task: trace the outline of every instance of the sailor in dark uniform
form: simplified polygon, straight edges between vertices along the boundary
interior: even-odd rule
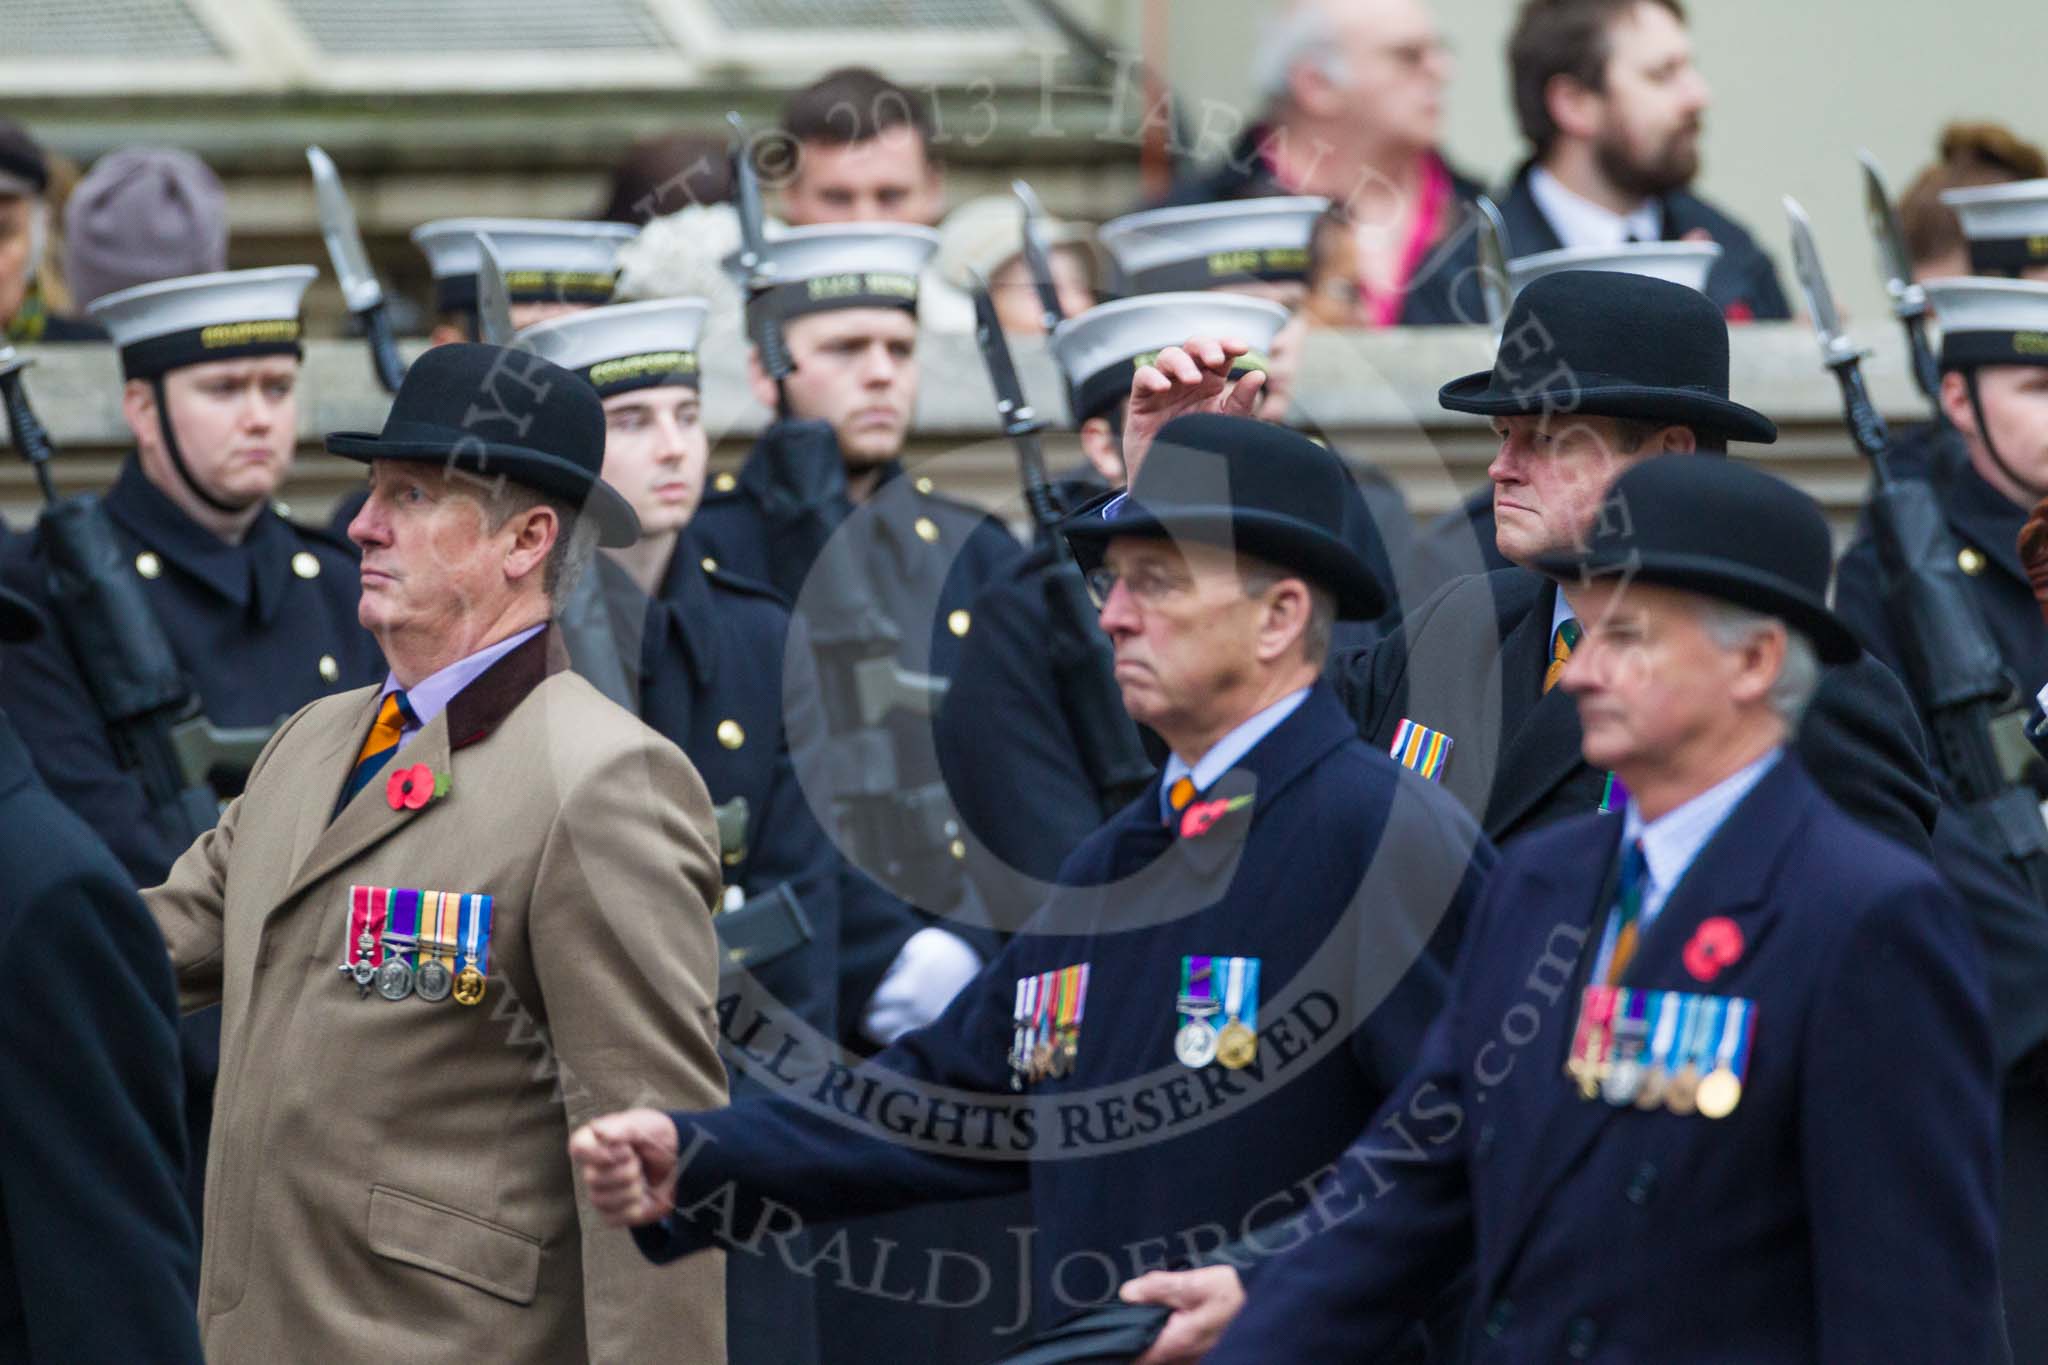
[[[1245,1234],[1286,1237],[1308,1174],[1332,1159],[1331,1140],[1373,1107],[1436,1009],[1445,949],[1493,857],[1455,801],[1361,745],[1319,672],[1333,619],[1376,616],[1382,592],[1341,534],[1342,465],[1296,432],[1246,418],[1200,413],[1170,422],[1113,515],[1085,514],[1065,527],[1100,599],[1102,627],[1115,639],[1126,706],[1168,741],[1166,769],[1068,860],[1062,890],[936,1023],[906,1036],[862,1070],[829,1077],[814,1093],[701,1114],[642,1110],[600,1118],[571,1142],[594,1206],[663,1262],[755,1226],[767,1204],[803,1220],[991,1191],[1030,1191],[1032,1316],[1041,1324],[1110,1298],[1134,1267],[1198,1261]],[[948,1360],[918,1339],[910,1355]],[[673,1189],[673,1217],[650,1185]],[[1432,1295],[1417,1295],[1410,1315],[1425,1317]]]
[[[1509,259],[1507,286],[1510,303],[1533,280],[1565,270],[1603,270],[1637,274],[1669,280],[1704,292],[1711,271],[1724,252],[1713,242],[1647,242],[1608,247],[1569,247],[1518,254]],[[1495,486],[1489,481],[1439,517],[1415,537],[1409,584],[1411,600],[1419,604],[1450,580],[1467,574],[1492,572],[1512,566],[1497,544],[1494,508]],[[1522,244],[1511,237],[1503,245],[1509,252],[1524,252]]]
[[[379,680],[385,669],[374,639],[357,622],[357,558],[350,543],[318,527],[293,522],[274,498],[291,467],[297,439],[301,296],[317,272],[297,266],[182,278],[134,287],[95,301],[92,315],[112,334],[124,373],[123,412],[137,444],[103,501],[125,567],[141,580],[142,594],[208,722],[227,727],[269,727],[319,697]],[[0,674],[0,697],[51,790],[104,839],[140,887],[158,884],[191,836],[161,824],[138,777],[118,755],[82,675],[107,661],[73,657],[60,630],[16,651]],[[220,1016],[216,1009],[186,1019],[189,1115],[197,1158],[189,1169],[195,1196],[202,1173]],[[10,546],[1,573],[52,616],[50,548],[41,531]],[[254,752],[209,775],[222,800],[239,792]]]
[[[718,566],[691,541],[687,528],[703,493],[709,447],[701,416],[700,343],[707,305],[680,299],[601,306],[521,330],[515,343],[588,379],[604,401],[607,423],[605,479],[633,504],[643,533],[638,544],[601,553],[592,568],[594,601],[606,619],[600,634],[562,617],[573,663],[602,687],[615,668],[627,701],[647,723],[682,748],[702,777],[718,810],[728,916],[743,913],[756,898],[793,895],[811,934],[807,944],[722,986],[723,1051],[735,1096],[771,1094],[782,1087],[763,1067],[773,1056],[757,1036],[766,1031],[829,1047],[836,1038],[841,863],[800,786],[792,745],[815,746],[820,726],[816,681],[805,638],[774,590]],[[740,1254],[727,1259],[727,1353],[738,1364],[803,1365],[819,1355],[813,1282],[774,1259]],[[884,915],[909,915],[861,879]],[[773,1017],[772,1029],[747,1031],[762,1014]],[[613,650],[610,661],[588,659],[586,649]]]
[[[1630,795],[1613,815],[1582,814],[1509,845],[1489,882],[1422,1061],[1334,1169],[1290,1249],[1249,1271],[1242,1311],[1206,1359],[1213,1364],[1374,1358],[1453,1266],[1474,1266],[1467,1359],[1477,1362],[1987,1361],[1997,1347],[1995,1081],[1982,961],[1964,915],[1934,869],[1829,802],[1788,741],[1825,662],[1839,667],[1858,652],[1854,635],[1825,608],[1831,537],[1818,506],[1788,485],[1746,464],[1667,454],[1623,472],[1588,547],[1541,563],[1577,588],[1588,626],[1560,684],[1577,701],[1587,762],[1618,771]],[[1132,1285],[1130,1294],[1180,1308],[1145,1364],[1195,1360],[1234,1305],[1233,1269],[1216,1267]],[[1883,1199],[1885,1236],[1871,1235],[1872,1198]]]

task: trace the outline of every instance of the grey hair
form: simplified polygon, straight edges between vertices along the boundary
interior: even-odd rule
[[[1303,582],[1308,590],[1310,610],[1302,635],[1303,656],[1320,667],[1327,662],[1332,642],[1336,610],[1334,595],[1297,572],[1246,556],[1240,556],[1238,569],[1241,584],[1246,597],[1257,597],[1284,580],[1293,579]]]
[[[560,614],[594,557],[598,530],[593,519],[581,516],[570,502],[502,480],[496,486],[476,491],[477,499],[494,531],[513,517],[541,505],[554,511],[559,531],[543,566],[542,589],[549,599],[551,616]]]
[[[1766,702],[1791,731],[1795,731],[1818,685],[1821,668],[1811,639],[1779,618],[1724,602],[1712,601],[1699,605],[1699,621],[1711,639],[1722,649],[1737,649],[1759,632],[1775,626],[1785,631],[1786,645],[1782,667],[1766,696]]]
[[[1300,0],[1265,28],[1250,67],[1256,93],[1269,108],[1285,100],[1290,91],[1293,70],[1304,62],[1314,62],[1328,79],[1341,86],[1350,83],[1350,73],[1341,53],[1341,34],[1335,20],[1321,0]]]

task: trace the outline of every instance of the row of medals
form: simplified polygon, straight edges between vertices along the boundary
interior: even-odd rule
[[[1214,1000],[1199,1000],[1184,996],[1177,1001],[1179,1010],[1187,1019],[1176,1033],[1174,1047],[1176,1058],[1188,1068],[1202,1068],[1215,1061],[1230,1069],[1241,1069],[1253,1060],[1256,1050],[1256,1034],[1243,1020],[1233,1019],[1218,1029],[1207,1017],[1220,1011],[1220,1006]]]
[[[1024,1042],[1017,1045],[1011,1058],[1013,1089],[1051,1077],[1063,1077],[1071,1073],[1077,1053],[1078,1025],[1070,1025],[1057,1032],[1056,1036],[1043,1039],[1035,1044]]]
[[[1722,1065],[1702,1076],[1697,1062],[1688,1059],[1673,1073],[1660,1061],[1647,1064],[1634,1057],[1595,1062],[1574,1055],[1566,1065],[1584,1100],[1602,1099],[1614,1108],[1632,1106],[1647,1112],[1661,1107],[1677,1115],[1699,1114],[1710,1119],[1726,1118],[1738,1106],[1742,1092],[1741,1082],[1732,1070]]]
[[[438,957],[458,955],[459,945],[432,939],[413,939],[387,935],[384,941],[385,961],[375,966],[368,960],[377,947],[377,939],[366,930],[357,940],[358,960],[340,965],[340,972],[354,980],[364,998],[374,988],[385,1000],[398,1001],[416,993],[423,1001],[439,1002],[452,997],[461,1005],[480,1004],[485,992],[485,979],[472,957],[465,957],[461,973],[453,973]],[[417,946],[432,953],[415,969],[403,956]]]

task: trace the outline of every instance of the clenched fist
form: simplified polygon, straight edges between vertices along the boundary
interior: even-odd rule
[[[678,1132],[669,1115],[654,1109],[637,1109],[600,1116],[574,1132],[567,1148],[590,1202],[607,1224],[617,1227],[633,1227],[655,1222],[673,1210],[678,1173]]]
[[[2018,553],[2028,577],[2034,595],[2043,612],[2044,620],[2048,620],[2048,498],[2036,505],[2020,531],[2017,542]]]

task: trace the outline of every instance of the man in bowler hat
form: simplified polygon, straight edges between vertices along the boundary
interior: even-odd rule
[[[595,390],[564,368],[500,347],[460,344],[432,350],[411,366],[381,433],[332,434],[329,450],[368,464],[369,498],[348,529],[362,551],[360,616],[390,665],[384,683],[313,702],[283,724],[236,799],[146,898],[168,941],[184,1007],[225,1007],[198,1314],[208,1359],[216,1362],[468,1358],[515,1362],[723,1358],[722,1264],[710,1257],[661,1283],[578,1201],[563,1147],[574,1125],[651,1093],[713,1108],[726,1095],[713,1022],[719,858],[710,798],[684,755],[570,671],[551,618],[597,544],[625,545],[640,532],[630,505],[601,479],[606,419]]]
[[[1474,1361],[1611,1359],[1672,1361],[1985,1360],[1996,1338],[1996,1092],[1984,979],[1974,941],[1950,892],[1928,864],[1843,814],[1788,745],[1823,665],[1855,657],[1856,637],[1824,606],[1832,542],[1817,505],[1751,466],[1664,456],[1623,474],[1584,553],[1542,557],[1543,570],[1573,583],[1586,627],[1559,684],[1580,711],[1587,762],[1616,772],[1629,794],[1620,812],[1566,819],[1510,845],[1490,880],[1423,1059],[1322,1187],[1310,1235],[1248,1276],[1249,1296],[1208,1362],[1363,1358],[1401,1329],[1405,1302],[1460,1264],[1476,1266],[1469,1337]],[[1146,1363],[1196,1358],[1239,1302],[1236,1270],[1217,1267],[1132,1287],[1181,1308]],[[1882,1200],[1885,1236],[1870,1236],[1872,1200]]]
[[[1124,497],[1070,519],[1065,531],[1097,594],[1127,709],[1168,744],[1165,770],[1066,861],[1063,888],[933,1024],[906,1035],[859,1073],[826,1074],[812,1104],[788,1096],[712,1114],[644,1109],[606,1116],[580,1130],[571,1147],[595,1205],[659,1261],[750,1234],[763,1217],[832,1218],[948,1198],[1028,1190],[1033,1203],[1031,1304],[1040,1323],[1112,1298],[1117,1284],[1143,1268],[1188,1263],[1298,1212],[1301,1197],[1404,1071],[1441,999],[1449,945],[1492,855],[1458,804],[1363,745],[1320,674],[1333,621],[1375,616],[1384,594],[1342,534],[1342,466],[1303,436],[1246,418],[1202,413],[1168,424]]]

